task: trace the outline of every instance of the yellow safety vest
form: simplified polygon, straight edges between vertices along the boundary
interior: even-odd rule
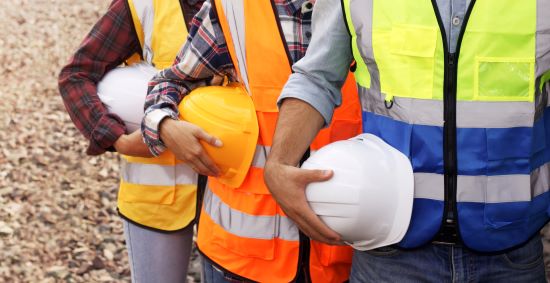
[[[121,166],[121,179],[118,197],[118,209],[121,216],[137,224],[164,231],[174,231],[184,228],[191,223],[195,216],[197,195],[196,190],[197,174],[186,165],[176,159],[171,152],[167,151],[155,158],[141,158],[122,155]],[[136,54],[127,61],[132,64],[141,58],[158,69],[167,68],[173,63],[177,53],[185,41],[188,33],[181,6],[179,0],[128,0],[134,26],[143,51],[142,55]]]

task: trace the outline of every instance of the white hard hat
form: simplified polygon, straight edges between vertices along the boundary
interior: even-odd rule
[[[332,178],[325,182],[318,182],[309,184],[306,189],[306,195],[310,206],[326,225],[341,235],[342,239],[357,250],[368,250],[397,243],[403,238],[408,228],[411,217],[414,193],[414,181],[411,163],[406,156],[377,137],[371,134],[362,134],[354,138],[329,144],[315,153],[303,164],[302,169],[326,169],[333,170],[334,174]]]
[[[124,121],[128,132],[132,132],[140,128],[141,122],[144,115],[144,104],[147,93],[148,83],[153,76],[157,73],[157,69],[146,63],[139,63],[128,66],[115,68],[106,74],[98,84],[97,91],[100,100],[106,105],[109,112],[116,114]]]

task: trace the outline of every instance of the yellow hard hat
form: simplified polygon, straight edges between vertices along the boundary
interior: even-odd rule
[[[253,101],[242,86],[237,84],[231,84],[227,86],[212,86],[197,88],[184,98],[179,106],[180,118],[200,127],[208,133],[218,138],[223,142],[223,146],[218,148],[201,141],[204,149],[220,169],[221,173],[218,179],[223,184],[236,188],[242,184],[253,159],[259,134],[259,128]]]

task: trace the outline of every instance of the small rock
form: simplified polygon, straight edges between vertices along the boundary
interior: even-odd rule
[[[4,222],[0,221],[0,236],[7,236],[13,234],[14,230]]]
[[[80,276],[81,276],[86,273],[88,273],[91,269],[92,271],[92,265],[84,263],[84,264],[77,269],[76,274]]]
[[[104,249],[103,252],[103,254],[107,260],[112,261],[114,259],[114,255],[112,251],[108,249]]]
[[[93,259],[92,264],[92,268],[97,270],[104,269],[105,267],[105,265],[103,261],[100,257],[97,256]]]
[[[68,273],[67,267],[63,266],[53,266],[47,269],[46,270],[46,274],[57,278],[64,278]]]
[[[100,177],[107,178],[109,174],[109,173],[108,169],[104,168],[100,170],[99,175]]]

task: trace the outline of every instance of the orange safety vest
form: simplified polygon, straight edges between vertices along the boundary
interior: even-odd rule
[[[270,1],[233,1],[215,0],[214,5],[234,64],[242,82],[252,97],[256,110],[260,131],[254,159],[243,184],[236,189],[223,185],[214,178],[210,178],[205,192],[197,240],[198,247],[202,254],[221,269],[247,280],[262,282],[292,282],[298,273],[298,267],[304,265],[304,259],[310,258],[309,267],[312,282],[342,282],[347,280],[351,264],[351,249],[347,247],[333,247],[313,242],[310,255],[300,254],[300,240],[298,228],[284,213],[271,196],[264,182],[263,171],[267,155],[271,147],[278,113],[276,101],[291,72],[289,61],[279,28],[274,3]],[[361,120],[356,89],[344,98],[347,109],[347,104],[357,104],[351,108],[357,110],[353,116],[350,111],[344,111],[346,116],[343,120],[335,116],[334,123],[341,126],[326,129],[314,143],[317,148],[338,138],[348,138],[361,132]]]
[[[331,124],[326,128],[321,130],[310,146],[312,154],[325,145],[340,140],[348,139],[362,133],[361,107],[357,90],[357,86],[353,74],[350,74],[342,88],[342,104],[335,110]],[[311,241],[309,269],[310,278],[312,283],[323,282],[343,282],[348,280],[351,267],[352,255],[353,249],[348,246],[331,246],[312,240]]]

